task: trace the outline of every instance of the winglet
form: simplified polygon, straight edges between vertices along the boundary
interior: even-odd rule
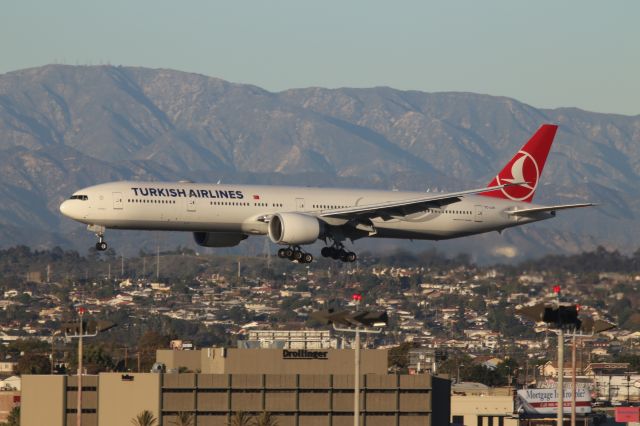
[[[504,167],[493,180],[489,183],[489,187],[497,186],[503,184],[520,182],[519,185],[510,186],[494,191],[486,192],[480,195],[498,198],[509,199],[517,201],[531,202],[535,194],[546,160],[557,130],[558,125],[547,124],[543,124],[529,140]]]

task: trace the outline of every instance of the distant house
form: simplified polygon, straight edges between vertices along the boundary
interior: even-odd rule
[[[5,374],[13,374],[14,371],[16,366],[17,366],[17,362],[10,362],[4,361],[6,362],[0,362],[0,374],[4,375]]]
[[[629,372],[629,363],[591,363],[587,365],[585,371],[585,375],[592,376],[603,376],[624,375]]]
[[[540,374],[545,377],[549,377],[553,378],[558,376],[558,366],[556,361],[549,361],[544,364],[538,367]],[[573,375],[573,370],[570,362],[564,362],[563,369],[563,377],[569,377]],[[576,375],[581,375],[581,367],[578,363],[576,370]]]
[[[21,380],[20,376],[15,376],[15,375],[7,378],[3,380],[0,380],[0,390],[4,391],[13,390],[20,391],[21,389]]]

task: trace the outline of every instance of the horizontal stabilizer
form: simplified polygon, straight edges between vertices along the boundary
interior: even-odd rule
[[[525,216],[530,215],[535,213],[546,212],[553,212],[559,210],[569,209],[576,208],[587,207],[597,205],[593,203],[583,203],[581,204],[572,204],[564,205],[546,206],[514,210],[509,211],[505,212],[510,215],[519,216]]]

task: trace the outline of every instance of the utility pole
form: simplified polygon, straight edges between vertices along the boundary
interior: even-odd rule
[[[124,257],[125,256],[121,255],[121,279],[125,278],[124,277]]]
[[[54,375],[55,361],[55,334],[57,333],[53,333],[51,337],[51,369],[50,374]]]
[[[156,266],[156,280],[158,283],[159,279],[160,259],[160,257],[159,242],[157,246]]]

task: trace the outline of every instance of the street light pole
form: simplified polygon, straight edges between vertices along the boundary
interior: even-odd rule
[[[78,360],[77,383],[77,406],[76,425],[81,426],[82,420],[82,389],[83,367],[83,337],[95,337],[99,333],[97,332],[105,331],[115,326],[115,324],[104,321],[99,321],[93,324],[91,322],[86,328],[83,319],[86,309],[80,306],[77,310],[79,321],[78,325],[73,322],[65,324],[63,328],[65,337],[67,339],[78,338]],[[86,331],[92,330],[90,334]]]
[[[563,426],[563,417],[564,395],[564,336],[564,331],[562,327],[560,327],[557,334],[558,338],[558,379],[557,390],[558,396],[557,419],[557,426]]]
[[[354,390],[354,426],[360,426],[360,344],[360,328],[356,326],[355,333],[355,355]]]
[[[77,386],[77,408],[76,425],[81,426],[82,422],[82,396],[83,354],[83,316],[85,312],[84,308],[80,307],[78,310],[79,318],[79,326],[78,349],[78,363]]]
[[[354,328],[338,328],[334,322],[333,327],[335,331],[355,333],[355,346],[354,381],[354,426],[360,426],[360,333],[378,334],[383,330],[380,328],[374,329],[370,329],[358,326]]]
[[[364,333],[377,334],[381,332],[383,327],[388,324],[388,316],[386,312],[376,312],[367,310],[350,313],[347,311],[335,312],[331,309],[325,312],[312,312],[309,316],[332,325],[335,331],[355,334],[354,342],[355,346],[354,351],[354,426],[360,426],[360,380],[361,376],[360,367],[360,345],[361,347],[360,333]],[[361,294],[354,294],[353,298],[357,307],[362,298]],[[337,324],[343,325],[343,328],[338,327]]]
[[[576,426],[576,395],[577,391],[576,364],[576,345],[577,333],[575,330],[572,337],[572,381],[571,412],[571,426]]]

